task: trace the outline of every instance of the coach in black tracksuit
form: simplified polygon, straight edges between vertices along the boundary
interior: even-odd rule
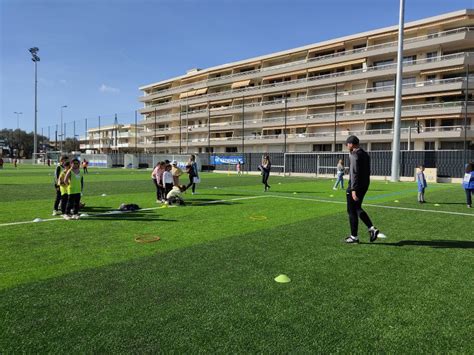
[[[347,138],[346,143],[349,153],[350,166],[349,171],[349,185],[347,191],[347,211],[349,215],[349,219],[351,231],[351,235],[345,239],[346,243],[359,243],[358,230],[358,219],[360,218],[368,228],[371,243],[376,240],[379,232],[373,225],[367,213],[362,208],[362,204],[364,197],[368,190],[370,182],[370,157],[364,150],[359,147],[359,139],[355,136],[351,136]]]

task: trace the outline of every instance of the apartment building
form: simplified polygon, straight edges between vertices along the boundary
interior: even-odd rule
[[[80,150],[89,153],[135,153],[137,149],[143,151],[138,142],[139,137],[142,130],[141,126],[137,126],[134,124],[116,124],[87,129],[87,136],[80,137]]]
[[[352,133],[358,135],[367,150],[391,150],[392,145],[398,26],[393,26],[205,69],[194,69],[181,76],[139,87],[143,94],[139,99],[143,104],[140,124],[143,128],[141,143],[145,151],[161,153],[206,153],[342,151],[345,138]],[[401,148],[418,150],[463,149],[465,132],[472,150],[474,137],[472,124],[473,106],[468,104],[474,85],[474,76],[468,80],[468,67],[474,68],[474,10],[462,10],[405,24]]]

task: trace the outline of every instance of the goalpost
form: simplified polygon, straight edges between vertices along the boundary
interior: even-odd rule
[[[344,165],[348,166],[349,162],[348,157],[348,152],[313,152],[309,153],[284,153],[284,163],[283,167],[284,175],[295,173],[315,174],[316,177],[335,177],[337,173],[337,164],[340,159],[344,160]]]

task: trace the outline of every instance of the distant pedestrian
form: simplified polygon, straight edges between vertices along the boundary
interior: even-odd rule
[[[341,189],[344,189],[344,175],[345,171],[344,162],[341,158],[341,160],[339,160],[336,168],[337,170],[337,179],[335,184],[333,188],[333,190],[337,190],[337,188],[339,184],[341,185]]]
[[[84,174],[88,174],[88,167],[89,163],[84,157],[83,163],[82,161],[83,172]]]
[[[4,161],[2,157],[0,157],[0,169],[3,169]]]
[[[269,178],[271,169],[271,163],[269,155],[265,155],[262,160],[262,164],[259,167],[260,172],[261,170],[262,176],[262,182],[264,185],[264,192],[267,192],[271,187],[268,183]]]
[[[424,196],[425,190],[427,186],[426,178],[424,172],[425,169],[423,165],[419,165],[419,170],[416,177],[418,189],[418,202],[422,204],[422,203],[426,203]]]
[[[186,168],[187,172],[189,176],[189,183],[186,187],[186,189],[189,189],[189,187],[192,187],[192,192],[193,196],[195,194],[195,190],[196,184],[200,182],[199,174],[198,170],[198,166],[195,160],[196,160],[195,155],[191,155]]]
[[[472,195],[474,192],[474,163],[472,162],[466,165],[465,174],[463,180],[463,188],[465,189],[466,195],[467,206],[468,208],[472,208]]]
[[[237,175],[241,175],[242,173],[242,168],[240,160],[238,160],[236,165],[236,169]]]
[[[349,150],[349,158],[350,162],[349,175],[349,184],[346,195],[347,199],[347,208],[351,231],[351,235],[345,239],[345,243],[359,243],[358,229],[359,217],[368,228],[370,238],[370,242],[374,242],[377,238],[379,234],[379,230],[375,228],[367,213],[362,208],[362,203],[370,184],[370,157],[359,145],[359,139],[354,135],[347,137],[346,145]]]
[[[17,168],[18,161],[15,157],[14,162],[14,167]]]

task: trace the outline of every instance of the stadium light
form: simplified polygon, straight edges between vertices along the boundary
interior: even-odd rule
[[[402,82],[403,60],[403,50],[404,28],[404,8],[405,0],[400,0],[399,19],[398,47],[397,64],[396,86],[395,103],[395,109],[393,133],[393,148],[392,146],[393,153],[392,158],[391,181],[396,183],[400,178],[400,154],[401,110]]]
[[[37,152],[37,64],[40,60],[39,55],[38,57],[37,53],[40,49],[37,47],[33,47],[29,49],[29,51],[32,56],[32,60],[35,64],[35,106],[34,127],[34,136],[33,159],[33,164],[35,161],[35,156]]]

